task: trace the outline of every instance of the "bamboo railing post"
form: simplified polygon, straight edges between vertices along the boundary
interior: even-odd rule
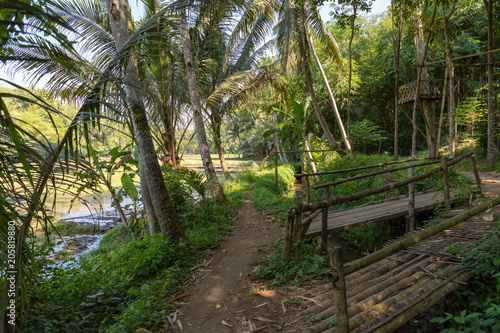
[[[444,180],[443,188],[444,202],[445,200],[446,209],[450,209],[450,200],[449,183],[448,164],[447,158],[443,156],[442,158],[443,170],[443,182]]]
[[[322,211],[322,219],[321,240],[321,251],[327,252],[328,229],[328,208],[323,208]],[[325,187],[327,188],[324,188],[323,196],[323,200],[325,201],[329,199],[329,187]]]
[[[302,173],[305,174],[306,172],[306,163],[305,152],[303,149],[301,152],[301,163]]]
[[[310,183],[309,176],[306,176],[305,179],[305,186],[304,184],[305,190],[305,195],[306,203],[309,204],[310,202]]]
[[[384,173],[384,184],[385,186],[389,185],[389,177],[388,173]],[[388,190],[385,192],[385,196],[386,200],[390,200],[390,190]],[[388,165],[387,162],[388,161],[384,162],[382,167],[385,171],[386,170],[388,169]]]
[[[471,157],[471,161],[475,179],[477,187],[479,191],[479,193],[482,193],[481,181],[477,167],[476,159],[474,153]]]
[[[407,226],[406,231],[408,232],[415,229],[415,184],[416,183],[412,182],[409,185],[409,204],[408,215]],[[413,178],[411,177],[414,176],[414,167],[410,167],[409,170],[409,178]]]
[[[274,153],[275,157],[274,159],[275,169],[275,184],[278,189],[278,157],[277,148],[275,145],[274,149]]]
[[[295,223],[295,227],[292,229],[297,229],[295,232],[295,262],[298,262],[300,259],[300,255],[302,236],[301,228],[302,220],[302,205],[298,205],[298,212],[296,216]]]
[[[288,261],[290,257],[292,240],[293,234],[293,230],[295,217],[295,213],[289,212],[287,216],[287,220],[285,228],[285,233],[283,249],[282,258],[283,261]]]
[[[332,281],[334,301],[336,308],[336,317],[337,333],[349,333],[349,321],[347,309],[346,284],[344,274],[344,269],[342,259],[342,248],[339,246],[335,246],[328,249],[330,264],[330,268],[332,275]]]

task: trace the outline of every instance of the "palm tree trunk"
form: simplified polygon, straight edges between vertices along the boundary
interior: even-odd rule
[[[155,232],[155,226],[158,220],[155,213],[150,194],[147,182],[146,172],[140,172],[140,190],[142,199],[147,216],[150,230],[150,235],[153,236]],[[141,166],[144,166],[144,162],[141,158],[139,162],[140,163],[139,170],[142,170]]]
[[[218,153],[220,161],[221,166],[226,180],[230,180],[233,179],[228,168],[227,163],[225,159],[224,148],[222,143],[221,134],[221,126],[222,118],[217,115],[216,115],[212,117],[212,120],[214,140]]]
[[[449,157],[451,158],[455,156],[455,114],[454,77],[454,73],[453,60],[451,54],[451,50],[449,33],[448,28],[448,22],[454,11],[455,10],[456,0],[453,0],[449,13],[445,16],[443,20],[445,37],[446,47],[446,58],[448,67],[449,77],[449,98],[448,102],[449,108],[448,114],[449,130]]]
[[[193,116],[203,165],[207,179],[211,182],[211,188],[214,196],[221,202],[227,202],[227,199],[224,194],[221,186],[218,180],[210,155],[203,119],[201,112],[202,111],[195,71],[194,66],[194,60],[191,51],[191,45],[189,31],[187,21],[185,7],[179,10],[179,26],[182,42],[182,46],[186,67],[190,98],[191,98],[191,107],[193,111]]]
[[[301,133],[305,149],[307,152],[307,156],[310,162],[311,168],[313,173],[317,173],[317,169],[308,143],[307,138],[304,131],[301,131]],[[315,178],[317,177],[316,175]]]
[[[493,36],[494,32],[493,27],[493,0],[483,0],[487,11],[488,23],[488,51],[490,51],[488,54],[488,119],[487,142],[487,167],[493,170],[494,166],[495,152],[496,148],[494,140],[494,132],[495,128],[494,119],[494,87],[493,83],[494,79],[493,65],[494,61],[493,56]]]
[[[125,70],[125,89],[128,101],[130,116],[132,121],[137,143],[144,166],[142,172],[147,172],[147,183],[152,200],[154,210],[164,237],[170,237],[174,242],[178,242],[182,238],[186,239],[185,235],[166,188],[158,161],[148,123],[141,92],[137,61],[132,49]],[[132,35],[132,24],[130,18],[130,12],[128,0],[106,0],[111,29],[118,51]]]
[[[320,71],[321,76],[327,89],[328,94],[333,107],[334,112],[345,146],[348,153],[353,154],[352,148],[350,142],[348,138],[339,112],[337,107],[336,102],[330,87],[324,71],[319,58],[317,54],[313,43],[312,36],[308,27],[305,28],[309,44],[311,48],[314,57]],[[312,78],[311,81],[311,90],[312,88]],[[306,48],[307,50],[307,43]]]
[[[174,128],[172,122],[172,118],[166,105],[163,105],[163,117],[161,117],[163,122],[165,132],[163,134],[163,141],[164,149],[169,156],[166,156],[167,160],[166,162],[174,169],[178,168],[177,161],[177,152],[175,148],[175,139]]]
[[[301,54],[306,86],[310,95],[313,109],[322,129],[331,145],[333,149],[337,148],[337,142],[333,137],[322,115],[314,90],[313,86],[313,82],[311,72],[309,65],[309,58],[308,51],[306,48],[303,37],[303,29],[299,28],[299,35],[298,42]]]

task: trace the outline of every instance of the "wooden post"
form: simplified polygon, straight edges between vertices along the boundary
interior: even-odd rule
[[[443,189],[443,193],[446,206],[446,209],[450,209],[450,202],[449,183],[448,164],[447,158],[443,156],[442,158],[443,170],[443,182],[444,180]]]
[[[479,193],[482,193],[481,181],[477,167],[476,158],[475,160],[475,155],[472,155],[471,157],[471,161],[473,169],[475,179],[477,187],[479,191]]]
[[[293,234],[294,221],[295,219],[295,214],[290,212],[287,216],[287,220],[285,228],[285,232],[284,243],[283,247],[282,260],[286,262],[287,261],[289,260],[291,251],[291,246]]]
[[[302,172],[303,174],[306,173],[306,162],[305,153],[303,149],[301,152],[301,162]]]
[[[408,215],[407,232],[408,232],[415,229],[415,185],[412,181],[409,185],[409,208]],[[410,167],[412,168],[409,168],[409,177],[411,178],[414,174],[414,167]]]
[[[305,190],[305,195],[306,203],[309,204],[310,202],[310,185],[309,176],[305,176],[305,186],[304,184]]]
[[[297,263],[300,259],[301,242],[302,238],[301,226],[302,222],[302,205],[298,205],[298,212],[296,216],[295,222],[295,226],[293,229],[297,228],[297,229],[294,234],[295,234],[295,260]]]
[[[389,185],[389,177],[388,173],[384,173],[384,184],[385,186]],[[390,190],[388,190],[385,192],[385,196],[386,200],[390,200]],[[383,169],[386,170],[388,169],[388,166],[387,161],[383,163]]]
[[[326,254],[327,250],[328,230],[328,208],[323,208],[322,211],[322,217],[321,246],[321,250],[325,252]],[[327,188],[324,188],[323,199],[325,201],[329,199],[329,187],[325,187]]]
[[[347,309],[346,286],[344,274],[344,269],[342,259],[342,248],[339,246],[335,246],[328,249],[330,264],[330,269],[333,277],[332,281],[334,301],[336,308],[336,317],[337,333],[349,333],[349,321]]]
[[[278,189],[278,159],[277,148],[275,145],[274,149],[274,153],[275,157],[274,159],[275,165],[275,184]]]

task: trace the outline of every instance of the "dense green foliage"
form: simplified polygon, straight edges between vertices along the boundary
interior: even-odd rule
[[[500,225],[497,225],[492,231],[492,236],[481,241],[475,248],[470,251],[463,251],[462,249],[454,247],[449,249],[450,252],[457,255],[462,258],[462,262],[458,269],[465,268],[476,275],[468,284],[468,288],[456,294],[457,298],[449,312],[445,313],[444,317],[440,317],[430,320],[435,324],[439,324],[439,328],[444,332],[450,333],[461,332],[496,332],[500,330],[500,236]]]
[[[218,203],[210,198],[205,202],[194,201],[191,197],[192,189],[187,186],[180,175],[167,169],[164,172],[167,186],[178,194],[173,197],[190,243],[175,244],[158,234],[154,236],[144,236],[144,232],[138,228],[134,229],[135,233],[128,233],[120,226],[114,228],[105,234],[98,248],[76,260],[70,259],[63,264],[45,266],[46,277],[39,287],[35,289],[31,301],[34,305],[29,310],[24,326],[26,332],[65,332],[73,330],[83,332],[107,331],[112,332],[133,332],[140,327],[152,328],[159,323],[166,310],[165,301],[181,289],[190,276],[190,270],[203,253],[203,250],[218,243],[231,228],[233,221],[233,209],[230,205]],[[225,190],[229,198],[239,205],[241,198],[247,196],[250,185],[256,180],[255,176],[247,171],[226,184]]]

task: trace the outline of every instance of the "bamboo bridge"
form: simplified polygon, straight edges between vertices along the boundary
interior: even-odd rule
[[[451,218],[427,229],[411,231],[399,239],[393,240],[382,249],[367,256],[344,265],[341,261],[340,248],[330,248],[331,281],[310,290],[303,296],[315,303],[299,314],[307,323],[303,329],[307,333],[332,332],[392,332],[419,314],[425,311],[442,298],[467,282],[473,275],[463,269],[458,269],[459,260],[448,252],[451,246],[466,252],[479,241],[490,235],[497,223],[492,219],[486,221],[476,215],[500,204],[500,196],[490,201],[467,211],[448,213]],[[453,159],[442,159],[443,165],[403,181],[388,182],[388,163],[360,168],[365,169],[382,166],[383,170],[330,183],[315,185],[312,189],[324,189],[323,201],[310,204],[309,177],[314,174],[301,174],[306,183],[306,204],[298,206],[289,213],[285,235],[283,259],[287,260],[295,249],[295,260],[299,259],[301,241],[306,237],[321,235],[322,247],[326,249],[326,237],[329,232],[385,219],[370,212],[370,208],[376,207],[375,212],[385,209],[389,218],[395,217],[393,203],[390,199],[390,189],[408,185],[442,171],[445,187],[444,193],[433,192],[415,196],[415,200],[423,202],[422,207],[430,207],[441,201],[449,201],[449,193],[447,168],[467,158],[471,159],[477,186],[482,189],[473,154],[468,153]],[[328,187],[350,180],[376,175],[383,174],[387,185],[374,189],[370,189],[348,196],[330,199],[328,195]],[[386,192],[385,202],[328,213],[328,207],[339,203],[352,201],[370,195]],[[436,160],[419,164],[424,165],[441,162]],[[331,171],[320,174],[336,173],[342,171]],[[401,202],[409,199],[400,199],[393,202]],[[421,199],[427,196],[427,204]],[[334,223],[341,218],[344,222]],[[416,163],[408,167],[417,167]],[[417,204],[413,209],[419,209]]]
[[[491,201],[441,223],[446,226],[455,223],[453,227],[445,228],[439,233],[417,243],[418,238],[424,237],[427,230],[413,231],[402,240],[395,240],[387,248],[402,248],[401,242],[413,244],[387,256],[376,252],[360,260],[373,256],[372,264],[355,271],[349,267],[360,266],[355,262],[343,266],[346,272],[354,271],[345,277],[345,307],[349,332],[375,332],[386,333],[394,331],[419,314],[424,312],[441,299],[459,287],[466,284],[474,275],[463,269],[458,269],[459,260],[447,251],[450,247],[466,252],[477,243],[490,235],[497,222],[484,220],[480,217],[474,216],[458,223],[463,217],[477,214],[500,203],[500,196]],[[308,333],[332,332],[342,332],[335,324],[339,318],[333,283],[329,282],[309,290],[307,296],[316,303],[299,314],[314,324],[304,330]],[[378,252],[391,252],[384,249]]]
[[[445,80],[441,79],[432,79],[428,80],[421,80],[420,85],[420,89],[419,100],[428,100],[433,101],[442,100],[444,94],[446,94],[445,85]],[[403,85],[399,88],[398,104],[402,104],[413,103],[415,99],[417,91],[417,81],[414,81],[407,84]],[[460,81],[457,81],[455,85],[455,94],[458,96],[460,93]]]

